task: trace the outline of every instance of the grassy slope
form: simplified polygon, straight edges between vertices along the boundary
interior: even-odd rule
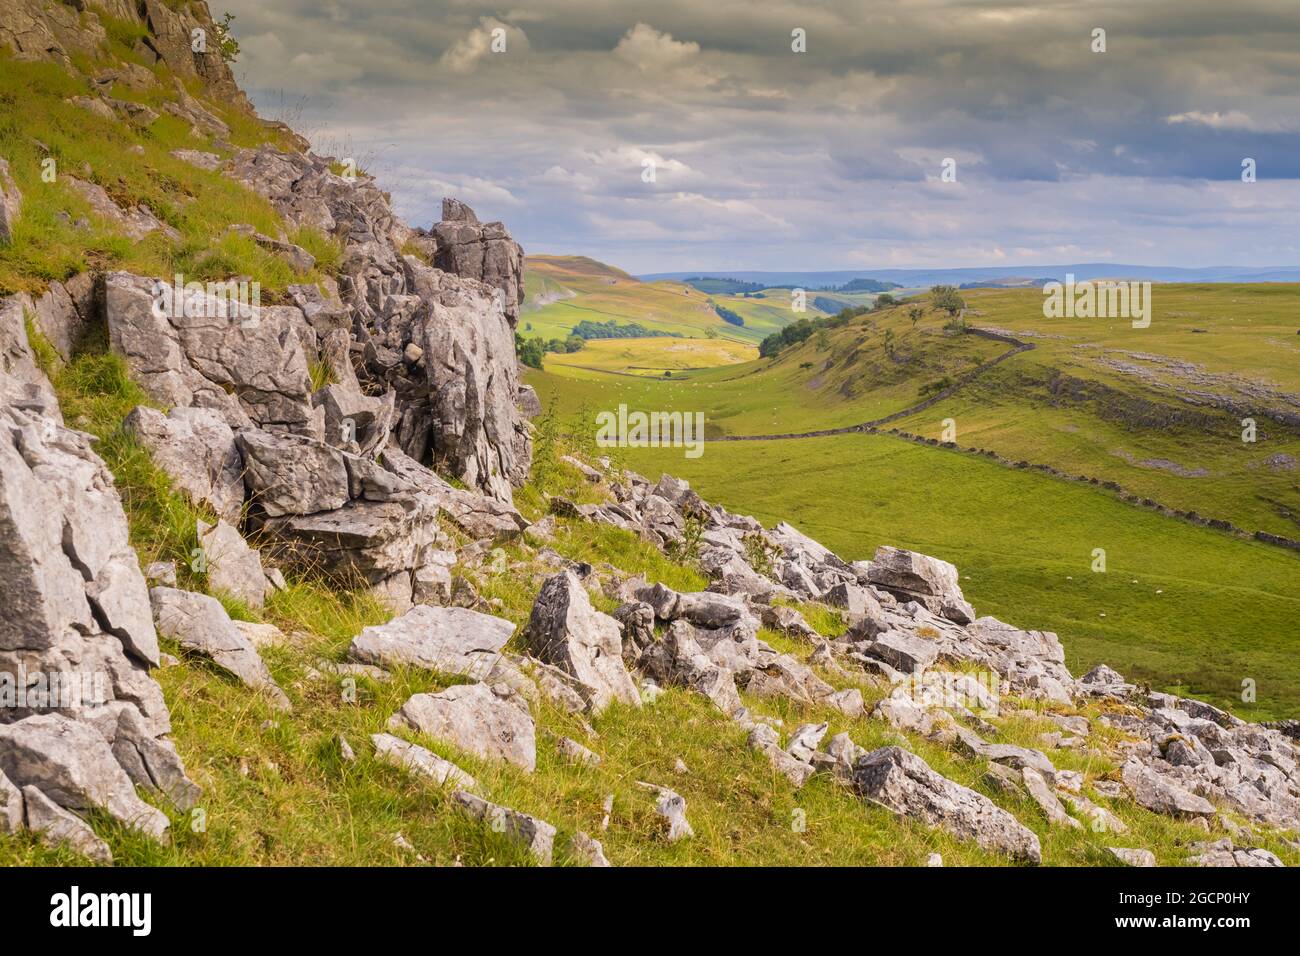
[[[608,401],[626,400],[631,407],[704,411],[708,434],[768,434],[839,427],[881,417],[919,402],[919,385],[956,376],[1007,350],[1004,344],[973,337],[946,334],[933,314],[913,328],[900,310],[859,317],[846,326],[783,351],[776,361],[763,360],[687,374],[680,382],[631,382],[612,376],[573,372],[583,353],[561,363],[547,356],[547,372],[570,379],[559,393],[563,408],[574,410],[584,404],[603,409]],[[892,332],[891,353],[885,350],[885,331]]]
[[[1226,393],[1231,379],[1268,383],[1291,394],[1300,391],[1300,340],[1287,323],[1300,294],[1296,286],[1170,286],[1157,289],[1158,312],[1150,330],[1096,320],[1044,320],[1037,290],[975,291],[969,297],[972,324],[1032,333],[1035,349],[999,366],[943,402],[895,423],[898,428],[938,439],[946,418],[955,420],[959,445],[992,449],[1010,459],[1049,464],[1067,472],[1116,481],[1129,490],[1177,508],[1231,521],[1242,527],[1300,538],[1300,468],[1268,463],[1280,455],[1300,460],[1300,432],[1257,413],[1257,441],[1242,443],[1240,415],[1180,403],[1168,392],[1106,367],[1099,359],[1134,361],[1117,350],[1196,361],[1219,377],[1204,387]],[[944,316],[930,311],[913,327],[906,306],[863,317],[785,351],[777,359],[688,374],[677,382],[631,383],[557,364],[547,370],[574,379],[560,390],[563,407],[611,407],[624,400],[636,408],[704,411],[708,434],[775,434],[852,425],[907,408],[924,398],[920,387],[953,378],[1008,349],[1003,343],[943,332]],[[1205,417],[1209,423],[1155,424],[1142,417],[1153,410],[1157,420],[1178,409]],[[1104,391],[1077,400],[1056,385],[1064,376]]]
[[[1105,365],[1107,359],[1156,368],[1123,352],[1165,356],[1200,364],[1219,379],[1191,384],[1166,372],[1156,376],[1164,382],[1214,392],[1251,405],[1231,384],[1233,379],[1267,385],[1292,394],[1300,393],[1300,337],[1296,333],[1300,288],[1293,285],[1179,285],[1155,287],[1155,316],[1149,329],[1133,329],[1129,323],[1082,319],[1045,320],[1041,313],[1041,295],[1032,291],[974,292],[967,301],[982,314],[971,318],[977,324],[1060,337],[1033,337],[1036,349],[997,369],[979,383],[917,416],[897,423],[900,428],[937,438],[943,418],[956,420],[959,444],[994,449],[1006,457],[1048,463],[1066,471],[1117,481],[1128,489],[1171,506],[1233,521],[1241,527],[1300,538],[1300,469],[1269,465],[1271,457],[1284,454],[1300,461],[1300,430],[1271,421],[1260,408],[1256,443],[1242,442],[1241,415],[1202,406],[1191,410],[1207,414],[1210,424],[1148,427],[1134,422],[1144,400],[1176,405],[1167,391],[1146,385]],[[1050,388],[1057,373],[1122,391],[1119,397],[1072,400]]]
[[[443,792],[372,760],[366,741],[412,693],[437,689],[455,681],[420,669],[399,672],[385,684],[362,678],[352,696],[340,681],[311,674],[320,657],[338,659],[362,619],[327,615],[315,620],[274,606],[267,616],[310,632],[298,643],[266,652],[267,662],[294,702],[294,712],[284,715],[202,663],[191,660],[156,672],[172,712],[175,740],[192,777],[204,787],[205,829],[195,833],[189,817],[175,816],[170,847],[142,840],[102,817],[92,821],[123,865],[357,865],[421,863],[483,865],[528,864],[529,860],[504,838],[454,812]],[[864,803],[824,776],[797,792],[744,744],[744,734],[702,699],[681,690],[669,690],[641,710],[618,705],[592,720],[593,737],[571,716],[545,706],[538,709],[538,765],[535,774],[485,763],[418,734],[415,739],[474,773],[488,799],[542,816],[560,827],[556,862],[570,863],[564,839],[577,828],[598,835],[615,864],[917,865],[938,851],[949,865],[1006,863],[997,856]],[[1126,836],[1049,827],[1031,804],[990,791],[981,779],[985,765],[908,734],[907,743],[943,774],[986,793],[1039,832],[1048,864],[1107,864],[1104,845],[1152,846],[1162,863],[1177,863],[1197,830],[1118,801],[1111,808],[1134,829]],[[668,560],[634,536],[608,527],[561,520],[555,550],[599,566],[602,560],[684,590],[704,584],[696,570]],[[823,719],[867,748],[897,742],[900,736],[879,722],[782,702],[747,700],[755,709],[781,717],[788,726]],[[518,494],[523,509],[536,516],[545,490],[590,499],[595,492],[576,472],[555,460],[562,448],[544,440],[555,431],[544,427],[533,483]],[[685,795],[696,839],[668,845],[659,835],[650,800],[634,786],[637,779],[665,783]],[[539,582],[516,565],[510,574],[485,578],[463,568],[506,618],[523,623]],[[0,837],[0,864],[79,863],[74,855],[21,837]],[[1008,715],[997,719],[1000,739],[1029,745],[1055,726],[1041,716]],[[558,759],[551,734],[571,735],[601,754],[600,767],[575,767]],[[129,385],[66,375],[57,378],[63,400],[83,414],[81,390],[129,391]],[[1085,771],[1089,780],[1116,774],[1111,760],[1058,751],[1058,766]],[[125,495],[134,533],[149,541],[156,517],[140,494]],[[108,439],[101,442],[111,466],[129,489],[138,485]],[[342,733],[359,752],[355,765],[341,760],[335,740]],[[802,657],[811,649],[764,631],[763,638]],[[1299,859],[1293,848],[1271,837],[1260,842],[1291,862]],[[298,592],[305,606],[323,598],[305,581]],[[607,795],[614,796],[608,831],[600,830]],[[526,548],[510,547],[511,562],[528,560]],[[99,404],[99,421],[112,420],[107,403]],[[414,847],[414,852],[395,845],[398,832]],[[678,758],[689,768],[685,775],[673,770]],[[833,613],[814,617],[825,627]]]
[[[319,260],[317,271],[298,275],[279,257],[258,247],[249,237],[223,234],[228,224],[247,223],[268,234],[279,234],[284,225],[267,202],[218,173],[206,172],[168,155],[171,150],[185,148],[219,152],[208,139],[191,137],[187,124],[165,112],[148,129],[101,118],[63,99],[89,93],[89,82],[53,64],[13,61],[0,52],[0,155],[6,157],[25,200],[12,245],[0,249],[0,294],[43,291],[51,280],[62,280],[87,269],[119,268],[166,277],[182,271],[188,279],[208,281],[246,273],[260,279],[264,295],[272,298],[289,283],[310,281],[332,268],[340,253],[334,242],[311,230],[289,230],[289,237],[310,250]],[[124,208],[143,203],[183,236],[177,245],[156,232],[138,243],[115,232],[111,224],[92,217],[84,200],[61,179],[66,174],[98,183]],[[234,145],[251,146],[268,139],[269,133],[249,117],[232,112],[222,115],[231,126]],[[115,86],[111,95],[159,107],[164,94],[174,95],[168,70],[155,67],[159,85],[144,93]],[[42,160],[54,158],[57,177],[52,184],[42,181]],[[107,58],[100,64],[85,63],[86,70],[109,65]],[[88,229],[75,224],[85,216],[91,222]],[[125,59],[131,55],[123,48],[116,52]]]
[[[693,461],[672,450],[626,450],[628,463],[656,479],[661,470],[688,478],[705,497],[768,522],[786,519],[847,558],[869,558],[879,544],[892,544],[943,557],[959,566],[964,590],[978,610],[1023,627],[1053,630],[1062,636],[1070,668],[1077,673],[1103,660],[1131,677],[1201,696],[1253,718],[1275,718],[1300,713],[1300,598],[1294,588],[1300,561],[1293,553],[1165,518],[1120,502],[1105,491],[1006,468],[987,461],[882,436],[852,435],[818,439],[709,444],[703,456]],[[1244,705],[1238,696],[1245,677],[1259,683],[1258,704]],[[1106,549],[1107,573],[1090,572],[1093,548]]]

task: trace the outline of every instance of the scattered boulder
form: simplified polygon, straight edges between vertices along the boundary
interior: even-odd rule
[[[237,529],[219,518],[215,525],[210,525],[200,519],[197,523],[197,539],[204,556],[208,586],[239,600],[256,610],[261,608],[271,587],[258,552],[247,544]]]
[[[1137,848],[1130,848],[1108,847],[1107,850],[1122,864],[1132,867],[1157,867],[1156,856],[1150,850]]]
[[[638,781],[637,786],[656,795],[655,811],[663,820],[665,837],[669,843],[694,837],[694,831],[686,817],[687,804],[684,798],[671,789],[657,785]]]
[[[355,661],[389,668],[400,665],[418,666],[450,674],[460,674],[479,679],[486,678],[500,657],[502,649],[516,629],[510,621],[462,608],[418,605],[383,625],[368,626],[353,640],[349,648],[349,656]]]
[[[1212,817],[1216,812],[1212,803],[1188,790],[1173,780],[1144,765],[1135,759],[1131,759],[1123,765],[1121,773],[1123,781],[1137,803],[1154,812],[1183,818]]]
[[[525,709],[499,698],[482,683],[453,686],[437,693],[413,695],[389,721],[390,727],[407,727],[453,744],[464,751],[485,759],[507,761],[531,773],[536,766],[534,721]]]
[[[220,602],[209,596],[168,587],[154,587],[149,592],[159,633],[166,637],[178,640],[184,649],[208,659],[237,678],[248,687],[265,692],[277,707],[288,710],[291,705],[251,643],[234,625]]]
[[[549,578],[544,582],[533,607],[526,633],[529,648],[538,659],[568,673],[593,691],[587,705],[598,713],[614,701],[640,707],[640,696],[624,665],[621,629],[617,620],[594,609],[584,586],[572,571],[566,570]]]
[[[451,785],[459,789],[473,790],[478,786],[475,779],[451,762],[440,757],[424,748],[387,733],[371,734],[376,760],[398,767],[418,776],[431,780],[438,786]]]
[[[612,865],[605,855],[601,843],[584,832],[576,831],[569,842],[569,850],[572,857],[591,867],[611,867]]]
[[[936,773],[919,757],[895,745],[874,751],[859,759],[853,770],[853,786],[861,795],[898,813],[947,830],[960,838],[972,840],[985,849],[1005,853],[1015,858],[1036,864],[1041,863],[1041,849],[1037,836],[987,798]]]
[[[1187,847],[1190,852],[1187,862],[1191,865],[1205,867],[1280,867],[1284,865],[1275,854],[1261,848],[1240,848],[1234,845],[1232,839],[1224,838],[1216,841],[1192,843]]]
[[[41,790],[34,786],[27,786],[23,791],[26,813],[26,824],[27,828],[42,835],[43,841],[50,845],[65,845],[95,862],[109,865],[114,861],[110,848],[81,818],[65,810],[47,797]]]
[[[867,574],[870,582],[904,600],[918,600],[934,613],[959,624],[967,624],[975,621],[975,612],[965,600],[959,587],[957,569],[951,564],[926,555],[882,545],[871,560]]]

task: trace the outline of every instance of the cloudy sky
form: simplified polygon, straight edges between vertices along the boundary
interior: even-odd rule
[[[442,195],[455,195],[474,206],[482,219],[503,219],[529,252],[586,254],[633,271],[941,267],[1107,261],[1163,265],[1283,265],[1300,263],[1300,0],[657,0],[653,3],[547,0],[499,6],[454,0],[212,0],[213,13],[231,11],[242,51],[234,70],[263,115],[291,121],[324,153],[355,157],[391,190],[400,212],[415,225],[437,219]],[[1257,182],[1241,182],[1245,158],[1255,159]],[[942,179],[944,159],[955,160],[956,182]],[[1097,28],[1105,30],[1105,52],[1092,52]],[[806,35],[806,52],[792,51],[796,29]]]

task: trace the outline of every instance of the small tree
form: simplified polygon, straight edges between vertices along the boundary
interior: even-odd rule
[[[954,316],[965,308],[965,303],[954,286],[946,285],[938,285],[931,288],[932,302],[935,308],[945,311]]]
[[[213,31],[221,57],[226,62],[234,62],[241,50],[238,41],[231,35],[230,30],[231,23],[235,17],[232,13],[226,12],[220,21],[213,21],[212,25]]]
[[[908,313],[909,318],[914,330],[919,320],[924,316],[924,309],[918,305],[914,305],[909,308]]]
[[[880,310],[894,305],[896,301],[894,297],[888,293],[882,293],[875,299],[875,309]]]
[[[894,350],[894,332],[890,329],[886,329],[884,337],[884,346],[886,354],[892,357]]]

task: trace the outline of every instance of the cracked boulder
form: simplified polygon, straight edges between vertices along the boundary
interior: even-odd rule
[[[974,609],[964,600],[958,581],[958,571],[952,564],[926,555],[882,545],[871,560],[867,574],[869,581],[874,585],[893,594],[903,601],[915,600],[924,605],[933,613],[959,624],[966,624],[975,621]]]
[[[112,272],[104,277],[104,309],[111,349],[125,359],[133,377],[153,399],[168,406],[198,406],[216,409],[234,429],[254,423],[261,427],[321,438],[324,426],[312,403],[308,356],[303,344],[315,334],[299,310],[291,306],[251,306],[237,302],[251,298],[251,291],[227,282],[219,295],[209,295],[207,289],[175,289],[169,284],[123,272]]]
[[[510,621],[462,608],[419,605],[385,624],[365,627],[349,646],[349,657],[355,661],[390,668],[397,666],[417,666],[445,673],[466,675],[478,679],[486,678],[500,658],[502,649],[516,628]]]
[[[159,634],[177,640],[185,650],[208,659],[250,688],[265,692],[276,706],[286,710],[290,708],[288,699],[276,683],[254,646],[234,624],[219,601],[209,596],[169,587],[154,587],[150,592]]]
[[[640,695],[624,665],[623,657],[622,628],[617,620],[594,609],[585,588],[574,573],[567,570],[546,579],[533,607],[526,634],[529,648],[538,659],[564,671],[592,690],[588,706],[597,713],[615,700],[634,706],[640,706]]]
[[[499,697],[483,683],[455,685],[437,693],[414,694],[389,721],[390,728],[406,727],[452,744],[462,750],[484,759],[508,762],[530,772],[534,771],[536,747],[534,722],[526,709]]]
[[[138,406],[124,420],[123,429],[149,450],[153,462],[169,476],[174,487],[196,504],[210,508],[220,517],[231,523],[239,523],[245,492],[242,458],[236,444],[234,432],[219,413],[209,408],[179,406],[166,414],[146,406]]]
[[[875,750],[857,760],[852,773],[853,788],[861,795],[899,814],[946,830],[960,838],[970,840],[987,850],[1004,853],[1014,858],[1035,864],[1041,863],[1041,847],[1035,834],[987,798],[936,773],[919,757],[897,746]]]

